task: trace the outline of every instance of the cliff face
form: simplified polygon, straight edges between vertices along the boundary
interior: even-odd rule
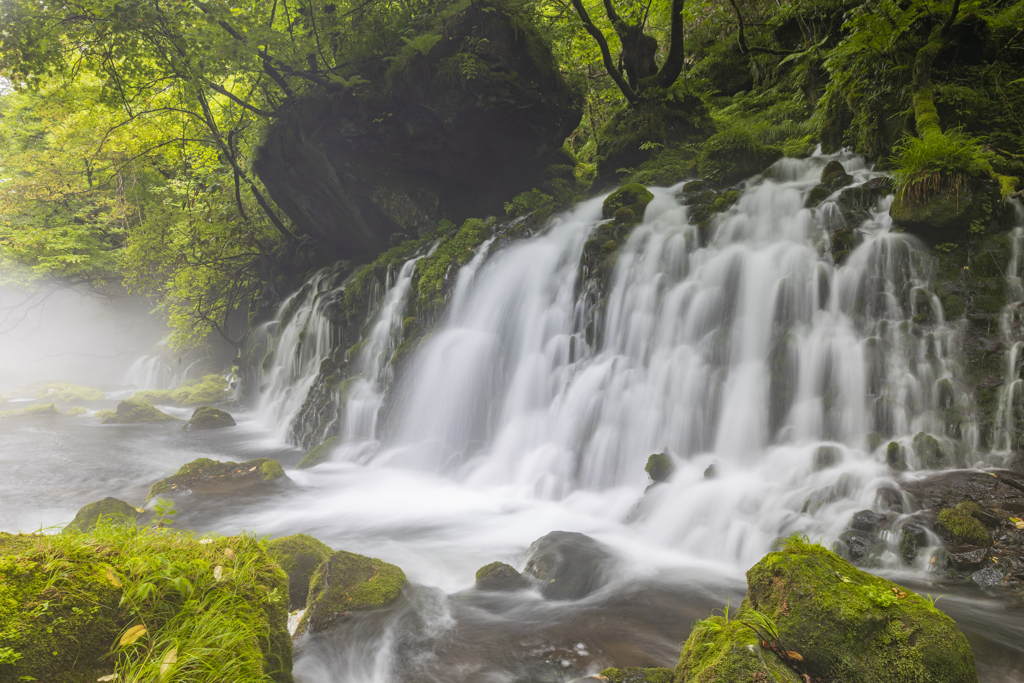
[[[372,80],[335,94],[310,94],[289,105],[270,130],[253,166],[275,201],[304,232],[331,246],[341,257],[371,257],[387,248],[392,235],[415,237],[436,227],[440,218],[459,223],[469,216],[495,214],[505,199],[531,187],[581,119],[580,103],[560,74],[550,52],[531,27],[522,24],[493,4],[475,3],[437,26],[438,33],[420,35],[383,63],[367,66]]]

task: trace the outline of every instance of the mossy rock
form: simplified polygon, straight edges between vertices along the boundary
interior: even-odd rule
[[[645,187],[637,183],[628,183],[608,196],[602,204],[602,216],[606,219],[614,218],[621,223],[638,222],[642,219],[646,206],[655,196]],[[631,216],[627,219],[621,219],[619,213],[624,210],[630,211]]]
[[[482,567],[475,574],[475,587],[482,590],[493,591],[513,591],[525,589],[529,586],[529,581],[513,567],[505,563],[496,561]]]
[[[398,599],[407,580],[403,571],[398,567],[377,559],[343,551],[335,553],[318,567],[311,578],[306,610],[297,628],[297,634],[323,631],[352,612],[386,607]]]
[[[827,188],[830,192],[834,192],[853,183],[854,179],[846,171],[842,163],[837,160],[831,160],[824,168],[820,177],[820,181],[821,185]]]
[[[73,406],[65,411],[64,414],[70,416],[77,416],[82,415],[88,412],[86,408],[79,406]]]
[[[106,523],[125,524],[131,524],[144,510],[112,497],[108,497],[101,500],[90,503],[79,509],[73,521],[63,529],[61,533],[82,533],[87,532],[96,526],[101,517]]]
[[[158,496],[189,492],[213,494],[235,491],[251,486],[281,481],[289,481],[281,465],[276,460],[260,458],[242,463],[216,461],[208,458],[200,458],[184,465],[173,475],[157,482],[151,486],[146,502]]]
[[[810,190],[805,200],[805,207],[809,208],[813,208],[819,205],[832,194],[832,191],[827,187],[823,185],[817,185]]]
[[[980,509],[976,504],[970,501],[963,501],[954,508],[946,508],[939,512],[935,528],[938,533],[946,542],[958,545],[967,545],[981,547],[988,547],[992,545],[991,538],[981,522],[972,515]]]
[[[296,467],[296,469],[307,469],[326,461],[330,456],[335,448],[340,442],[340,438],[336,436],[332,436],[319,445],[309,451]]]
[[[201,406],[195,410],[187,423],[181,429],[202,430],[215,429],[236,426],[236,422],[230,414],[219,409],[209,406]]]
[[[897,192],[890,207],[890,215],[895,225],[917,236],[930,245],[959,242],[968,238],[973,223],[981,219],[985,213],[986,203],[998,201],[998,197],[986,183],[974,183],[959,194],[951,193],[939,193],[922,200],[911,196],[909,192]]]
[[[54,403],[30,406],[19,410],[7,411],[0,413],[0,418],[11,418],[50,415],[59,415],[63,414],[59,411]]]
[[[781,157],[781,150],[763,145],[746,129],[730,129],[711,136],[702,146],[697,159],[697,167],[701,177],[708,185],[722,187],[728,186],[761,172]]]
[[[209,374],[198,380],[185,380],[178,388],[171,390],[150,390],[138,391],[129,400],[151,404],[166,405],[195,406],[212,405],[228,400],[231,396],[229,384],[226,378],[215,374]]]
[[[672,669],[664,668],[652,668],[630,667],[621,669],[612,667],[604,670],[599,674],[612,683],[673,683],[674,673]]]
[[[289,610],[305,608],[311,579],[315,570],[333,555],[334,551],[330,547],[313,537],[302,533],[270,540],[267,544],[268,552],[288,575],[289,583]]]
[[[98,389],[62,382],[48,382],[39,387],[35,397],[40,400],[45,400],[63,402],[85,402],[105,400],[106,396],[104,392]]]
[[[676,681],[688,683],[734,683],[752,681],[767,683],[802,683],[802,679],[773,652],[762,648],[754,631],[734,618],[728,621],[723,617],[711,617],[696,623],[684,645],[679,662],[675,670]]]
[[[139,401],[129,399],[120,402],[113,413],[103,419],[102,424],[132,424],[165,422],[179,420],[174,417],[166,414],[150,405]]]
[[[644,470],[654,482],[666,482],[675,470],[675,465],[671,457],[666,453],[650,454]]]
[[[874,683],[881,680],[896,683],[977,683],[974,656],[967,641],[952,619],[933,606],[930,601],[889,581],[861,571],[823,547],[798,539],[788,539],[780,552],[770,553],[747,572],[749,606],[775,621],[783,648],[801,654],[807,673],[814,678],[840,683]]]

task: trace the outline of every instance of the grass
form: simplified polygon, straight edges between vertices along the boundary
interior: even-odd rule
[[[975,179],[992,177],[993,171],[988,159],[974,139],[955,130],[942,133],[933,133],[922,137],[906,136],[895,149],[891,162],[897,193],[919,203],[927,201],[930,197],[942,194],[959,197],[963,193],[970,192],[970,184]]]

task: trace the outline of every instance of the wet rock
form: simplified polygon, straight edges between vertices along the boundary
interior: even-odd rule
[[[802,658],[797,663],[810,678],[837,683],[894,680],[893,671],[899,671],[902,679],[949,683],[977,683],[973,655],[967,640],[950,617],[934,607],[927,599],[894,583],[862,571],[822,547],[800,539],[789,539],[780,552],[772,552],[747,572],[748,590],[746,603],[773,621],[778,631],[780,649],[797,652]]]
[[[647,205],[655,196],[645,187],[635,182],[625,185],[608,196],[602,204],[602,217],[606,219],[614,218],[617,223],[625,225],[635,225],[642,220]]]
[[[907,467],[905,449],[897,442],[890,442],[887,447],[886,452],[886,461],[888,466],[895,472],[901,472],[906,471]]]
[[[974,571],[980,569],[988,558],[989,552],[987,548],[980,548],[972,546],[947,546],[945,549],[946,559],[949,566],[959,571]]]
[[[679,662],[675,670],[675,681],[689,683],[735,683],[751,681],[770,683],[804,683],[802,679],[778,657],[773,653],[762,649],[759,638],[753,630],[736,618],[727,621],[722,617],[713,616],[696,623],[683,647]]]
[[[842,453],[841,449],[835,446],[820,446],[815,452],[812,463],[812,471],[821,471],[835,466],[842,461]]]
[[[540,581],[542,594],[545,598],[557,600],[577,600],[583,598],[604,586],[609,580],[610,571],[619,561],[607,546],[583,534],[574,532],[554,531],[535,541],[528,550],[525,572]]]
[[[904,502],[902,493],[896,488],[886,486],[879,488],[876,494],[875,507],[902,514],[905,512]]]
[[[112,497],[108,497],[101,500],[90,503],[79,509],[73,521],[63,529],[61,533],[82,533],[87,532],[96,526],[102,516],[104,523],[125,524],[133,524],[138,516],[145,512],[142,508],[138,508],[124,501]]]
[[[864,510],[855,513],[851,520],[850,525],[851,529],[862,531],[870,534],[874,534],[888,525],[889,518],[885,515],[868,510]]]
[[[335,553],[331,548],[314,537],[302,533],[270,540],[267,544],[267,551],[289,577],[289,611],[305,608],[312,576],[315,570]]]
[[[934,469],[939,469],[946,465],[941,446],[936,438],[929,434],[918,432],[913,439],[913,445],[914,453],[921,468]]]
[[[340,442],[340,438],[336,436],[332,436],[308,452],[302,460],[296,465],[296,469],[306,469],[319,464],[327,460]]]
[[[226,412],[210,406],[201,406],[195,410],[187,423],[181,429],[196,430],[202,430],[215,429],[236,426],[236,422],[230,414]]]
[[[805,208],[813,208],[819,205],[832,194],[832,191],[824,185],[817,185],[810,190],[805,200]]]
[[[708,480],[716,478],[717,474],[717,470],[715,464],[711,463],[705,470],[703,474],[703,478]]]
[[[102,424],[127,424],[154,423],[178,420],[172,416],[168,415],[148,404],[140,401],[124,400],[118,404],[114,413],[107,416],[103,419]]]
[[[660,453],[650,455],[645,467],[645,471],[655,483],[666,482],[675,470],[675,465],[671,457],[666,453]]]
[[[1004,576],[1003,572],[991,565],[971,574],[972,581],[980,587],[986,589],[995,589],[1001,587],[1003,582]]]
[[[673,683],[674,670],[666,668],[652,668],[630,667],[621,669],[612,667],[604,670],[599,674],[600,678],[594,679],[607,681],[611,683]]]
[[[923,200],[916,198],[912,192],[898,192],[890,207],[890,216],[897,226],[919,237],[930,245],[951,242],[959,242],[967,237],[970,224],[984,215],[986,202],[998,202],[998,190],[992,182],[970,181],[959,193],[940,192]]]
[[[266,458],[260,458],[242,463],[214,461],[208,458],[200,458],[182,466],[174,475],[154,483],[151,487],[146,502],[159,496],[196,493],[211,494],[222,494],[241,490],[250,487],[272,483],[289,481],[279,462]]]
[[[510,565],[496,561],[482,567],[475,574],[475,587],[482,590],[491,591],[513,591],[522,590],[529,587],[529,581]]]
[[[399,567],[379,560],[339,550],[318,567],[311,578],[306,610],[297,628],[296,634],[321,632],[353,612],[386,607],[398,599],[407,581],[405,574]]]
[[[900,534],[900,548],[901,554],[905,562],[909,564],[917,558],[920,549],[928,546],[928,535],[927,530],[924,526],[914,523],[908,523],[903,525]]]
[[[846,171],[841,162],[837,160],[831,160],[823,169],[820,179],[820,183],[827,188],[830,192],[834,192],[853,183],[854,179]]]
[[[965,501],[958,504],[956,508],[946,508],[939,512],[936,527],[937,533],[947,542],[959,545],[970,545],[980,547],[987,547],[992,545],[992,541],[984,526],[971,513],[979,507],[971,501]]]
[[[873,548],[877,542],[877,538],[872,534],[852,528],[842,533],[836,541],[835,550],[837,554],[855,564],[862,564],[871,556]]]

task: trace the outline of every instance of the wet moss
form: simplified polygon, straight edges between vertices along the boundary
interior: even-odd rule
[[[763,649],[756,634],[748,627],[735,619],[728,620],[723,617],[711,617],[696,623],[683,647],[680,659],[675,671],[675,681],[690,683],[735,683],[741,681],[754,681],[766,683],[800,683],[801,679],[772,651]]]
[[[416,265],[414,274],[418,295],[420,309],[433,309],[443,302],[444,294],[443,290],[450,270],[453,266],[462,266],[474,256],[474,251],[487,237],[490,231],[490,224],[480,219],[468,219],[455,234],[442,241],[431,255],[420,260]]]
[[[781,150],[761,144],[750,131],[742,128],[734,128],[717,133],[709,138],[702,146],[697,159],[697,167],[701,177],[709,185],[721,187],[731,185],[762,171],[781,157]]]
[[[494,591],[508,591],[521,590],[529,586],[528,580],[510,565],[496,561],[482,567],[475,574],[475,586],[480,589]]]
[[[602,216],[607,219],[614,218],[621,224],[631,225],[641,221],[647,204],[654,198],[653,194],[644,186],[637,183],[631,183],[623,186],[608,196],[602,204]],[[620,218],[619,213],[624,210],[629,212],[628,218]]]
[[[177,421],[178,419],[162,412],[145,402],[129,399],[120,402],[113,414],[105,417],[101,423],[106,424],[128,424],[155,423],[171,421]]]
[[[184,465],[174,474],[153,484],[145,502],[162,495],[172,495],[177,493],[200,492],[204,491],[219,492],[236,489],[255,484],[269,483],[282,480],[287,481],[287,477],[281,465],[276,460],[260,458],[242,463],[216,461],[208,458],[199,458]]]
[[[288,576],[289,586],[289,610],[303,609],[306,604],[311,579],[315,570],[332,556],[334,551],[328,546],[312,536],[300,533],[267,541],[267,551]]]
[[[675,465],[671,457],[666,453],[651,454],[645,466],[645,471],[654,482],[664,482],[671,476],[675,469]]]
[[[604,670],[599,674],[611,683],[673,683],[674,673],[672,669],[664,668],[652,668],[630,667],[621,669],[612,667]]]
[[[95,527],[101,518],[107,523],[116,524],[132,524],[143,510],[121,500],[112,497],[108,497],[101,500],[90,503],[79,509],[74,519],[63,529],[61,533],[84,533]]]
[[[796,538],[786,540],[779,552],[772,552],[747,572],[749,605],[774,621],[784,648],[801,653],[809,676],[838,683],[871,683],[884,680],[894,683],[977,683],[973,655],[967,640],[949,617],[933,606],[930,601],[887,580],[863,572],[821,546]]]
[[[181,429],[196,429],[201,430],[222,428],[236,426],[236,422],[230,414],[226,412],[210,406],[201,406],[195,410],[187,423]]]
[[[76,385],[64,382],[49,382],[39,387],[36,393],[36,399],[63,402],[80,402],[101,401],[106,398],[105,393],[98,389]]]
[[[317,568],[311,579],[306,610],[298,626],[297,633],[322,631],[352,612],[385,607],[398,599],[407,580],[401,568],[379,560],[339,550]]]
[[[308,452],[295,468],[298,469],[305,469],[310,468],[323,462],[329,458],[333,451],[340,441],[339,437],[332,436]]]
[[[940,511],[936,524],[936,530],[942,538],[948,542],[958,545],[968,545],[982,547],[988,547],[992,545],[992,540],[981,522],[971,515],[978,509],[977,505],[965,500],[955,508],[947,508]]]
[[[29,406],[27,408],[9,411],[0,412],[0,419],[36,416],[49,415],[62,415],[53,402],[49,404]]]
[[[198,380],[185,380],[178,388],[171,390],[145,390],[134,393],[130,400],[150,404],[163,405],[197,406],[217,404],[230,399],[229,381],[221,375],[209,374]]]

